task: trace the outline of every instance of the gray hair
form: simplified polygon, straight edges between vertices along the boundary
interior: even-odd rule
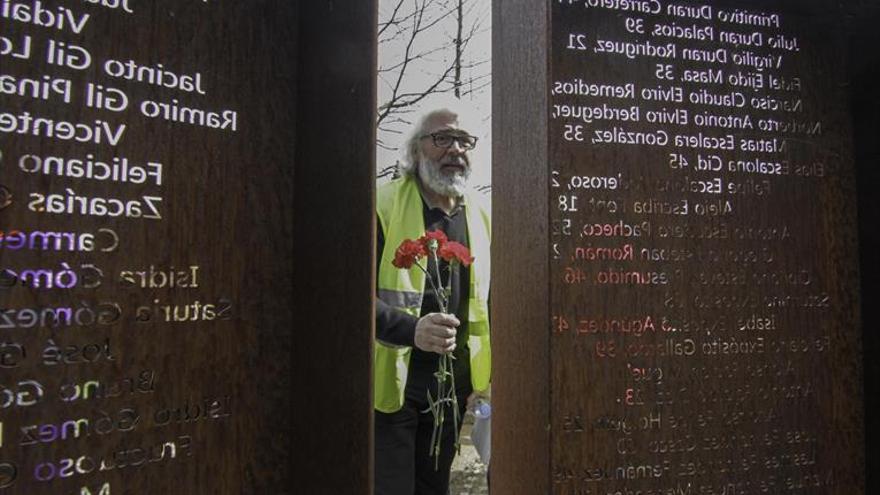
[[[422,106],[423,112],[417,119],[412,131],[404,143],[403,154],[403,160],[398,167],[403,176],[411,176],[415,175],[420,158],[420,141],[426,130],[426,125],[432,117],[445,114],[454,116],[461,127],[466,129],[466,126],[476,122],[472,117],[473,111],[459,100],[446,95],[434,95]]]

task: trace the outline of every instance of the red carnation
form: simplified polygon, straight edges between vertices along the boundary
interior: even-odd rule
[[[430,250],[431,248],[430,244],[435,240],[437,244],[433,247],[436,249],[442,248],[448,241],[446,234],[440,230],[436,230],[432,231],[427,231],[419,240],[425,248],[426,250]]]
[[[441,246],[437,253],[440,257],[448,262],[458,261],[465,266],[469,266],[474,260],[470,253],[469,249],[460,243],[454,241],[450,241]]]
[[[449,297],[452,291],[451,286],[452,276],[448,277],[447,287],[441,287],[438,257],[450,262],[447,268],[450,272],[458,269],[457,262],[468,267],[474,260],[467,247],[458,242],[450,241],[442,230],[427,231],[417,240],[405,239],[396,250],[392,265],[401,269],[409,269],[414,265],[423,272],[435,296],[442,313],[448,313]],[[437,381],[437,400],[429,390],[428,399],[434,422],[434,430],[431,442],[431,452],[438,456],[446,408],[444,404],[449,403],[453,412],[458,410],[454,373],[452,373],[454,356],[450,353],[443,353],[439,359],[438,370],[434,375]],[[435,271],[433,276],[418,260],[429,255],[433,258]],[[453,416],[453,431],[458,431],[458,414]],[[456,436],[456,446],[458,441]]]
[[[420,258],[426,256],[427,252],[421,242],[407,239],[400,244],[395,253],[395,257],[391,264],[398,268],[409,269]]]

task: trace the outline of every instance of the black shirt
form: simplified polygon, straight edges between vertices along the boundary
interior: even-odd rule
[[[377,299],[376,304],[376,338],[384,342],[412,347],[406,390],[406,398],[422,402],[426,401],[426,391],[430,389],[436,398],[436,380],[434,376],[439,363],[439,354],[423,351],[414,346],[414,337],[417,318],[402,312]],[[454,373],[457,391],[462,395],[471,391],[469,351],[467,344],[467,324],[470,268],[459,265],[456,270],[450,271],[448,263],[441,259],[439,265],[439,274],[443,288],[449,281],[451,289],[448,312],[455,315],[462,324],[457,328]],[[425,231],[442,230],[449,240],[469,246],[465,211],[466,205],[461,204],[448,214],[440,208],[431,208],[422,200]],[[429,283],[426,279],[420,315],[440,311],[440,304]],[[384,233],[378,223],[377,260],[380,264],[385,242]],[[433,259],[429,255],[426,269],[436,282],[436,271]]]

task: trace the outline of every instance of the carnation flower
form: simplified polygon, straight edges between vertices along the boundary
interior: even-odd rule
[[[432,231],[427,231],[419,240],[424,246],[426,250],[438,249],[443,247],[448,241],[446,234],[440,230],[436,230]]]
[[[404,239],[396,250],[392,265],[401,269],[409,269],[415,265],[425,274],[426,278],[437,299],[441,312],[448,313],[449,298],[451,293],[451,281],[455,272],[459,269],[459,265],[469,266],[474,260],[466,246],[454,241],[450,241],[442,230],[426,231],[418,240]],[[434,428],[430,445],[431,455],[435,456],[435,470],[439,465],[440,442],[444,425],[447,405],[451,408],[453,415],[453,430],[457,432],[460,421],[453,368],[455,356],[451,353],[447,353],[440,356],[437,372],[433,375],[437,378],[437,395],[436,399],[428,390],[428,410],[433,414]],[[449,262],[447,269],[451,271],[446,288],[441,286],[441,279],[439,269],[439,258]],[[418,260],[427,256],[433,257],[435,274],[431,274]],[[456,434],[456,447],[461,447]]]
[[[395,253],[395,257],[391,264],[398,268],[407,269],[411,268],[417,261],[419,259],[427,255],[427,252],[424,246],[421,242],[407,239],[400,244]]]
[[[470,252],[467,247],[455,241],[451,241],[441,246],[438,250],[438,254],[440,257],[448,262],[453,263],[458,262],[465,266],[469,266],[473,262],[474,258],[470,254]]]

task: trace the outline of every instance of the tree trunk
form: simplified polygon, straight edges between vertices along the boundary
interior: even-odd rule
[[[454,93],[455,97],[460,99],[461,95],[461,87],[462,83],[461,78],[462,54],[463,48],[463,41],[462,36],[464,19],[463,18],[463,4],[464,0],[458,0],[457,11],[457,32],[455,44],[456,53],[454,75]]]

